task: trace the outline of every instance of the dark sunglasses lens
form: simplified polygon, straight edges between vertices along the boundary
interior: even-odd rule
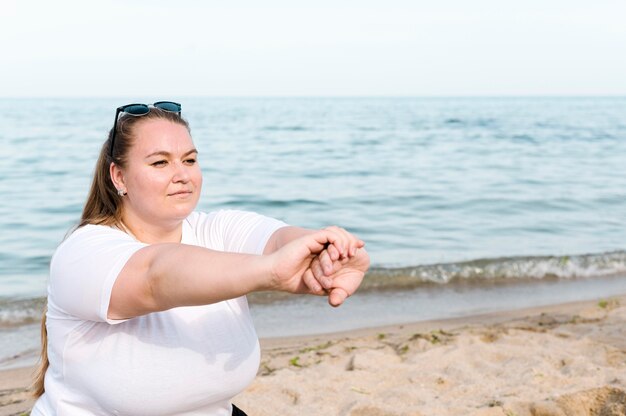
[[[129,105],[122,108],[122,111],[132,115],[137,115],[135,116],[147,114],[149,112],[149,108],[147,105],[141,104],[132,104],[134,105]]]
[[[165,102],[158,102],[154,104],[154,106],[165,111],[178,113],[181,112],[181,105],[177,103],[164,101]]]

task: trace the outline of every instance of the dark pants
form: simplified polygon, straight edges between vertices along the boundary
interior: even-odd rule
[[[233,404],[232,407],[233,408],[232,412],[232,416],[247,416],[245,412],[238,408]]]

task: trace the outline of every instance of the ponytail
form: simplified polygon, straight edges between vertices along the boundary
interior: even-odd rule
[[[44,380],[46,371],[49,365],[47,350],[47,337],[46,320],[47,306],[45,306],[43,312],[41,324],[41,337],[42,347],[40,355],[39,363],[34,376],[34,380],[32,386],[32,394],[36,397],[41,396],[44,392]]]

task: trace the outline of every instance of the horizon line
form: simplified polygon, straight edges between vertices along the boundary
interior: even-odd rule
[[[429,95],[394,95],[390,94],[354,95],[201,95],[173,94],[174,97],[197,99],[205,99],[209,98],[218,99],[309,99],[332,98],[349,98],[353,99],[362,98],[399,98],[438,99],[461,98],[475,99],[476,98],[626,98],[626,93],[619,93],[617,94],[489,94]],[[121,95],[48,95],[0,96],[1,100],[8,99],[109,99],[128,98],[142,96],[147,96],[144,94],[138,94],[130,95],[125,94]]]

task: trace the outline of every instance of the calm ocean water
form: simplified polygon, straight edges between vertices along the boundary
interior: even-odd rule
[[[593,282],[626,274],[626,98],[196,98],[166,97],[183,103],[183,114],[190,122],[204,175],[204,188],[199,210],[234,208],[256,211],[296,225],[315,228],[331,224],[343,225],[365,239],[374,266],[365,286],[372,294],[384,289],[409,289],[429,286],[425,282],[477,284],[484,281],[567,282],[583,278]],[[0,99],[0,196],[0,330],[14,332],[38,319],[51,254],[80,214],[90,181],[96,155],[113,121],[115,107],[136,99]],[[626,277],[618,277],[616,290],[626,289]]]

